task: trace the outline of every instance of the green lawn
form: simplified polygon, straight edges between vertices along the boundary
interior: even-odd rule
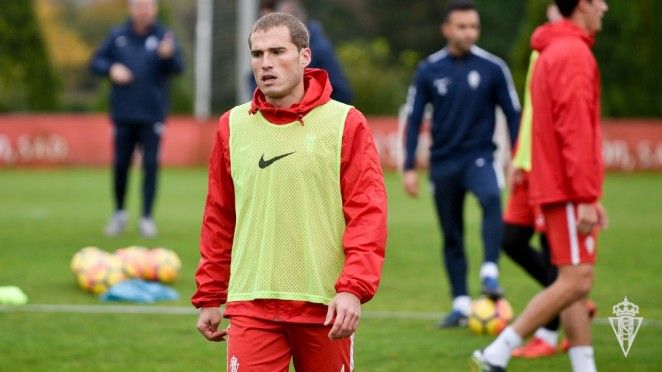
[[[109,171],[97,169],[69,170],[0,170],[0,285],[17,285],[27,293],[32,304],[102,304],[98,299],[79,291],[68,269],[71,255],[83,246],[94,245],[110,250],[129,245],[164,246],[177,251],[183,262],[182,277],[175,287],[181,295],[181,300],[162,305],[186,306],[194,287],[193,275],[198,259],[197,247],[206,185],[206,171],[202,169],[167,169],[162,174],[156,214],[161,236],[153,240],[145,240],[137,234],[136,221],[139,208],[138,173],[133,173],[129,198],[132,221],[129,231],[120,238],[108,239],[101,232],[111,209]],[[225,345],[205,342],[194,328],[196,317],[190,315],[99,314],[0,312],[0,371],[31,370],[223,370],[225,358]],[[611,307],[626,296],[640,306],[640,315],[646,318],[628,357],[624,358],[610,327],[603,322],[593,326],[598,367],[602,371],[662,371],[662,356],[659,345],[662,339],[662,282],[657,276],[662,267],[662,222],[660,218],[662,174],[609,175],[604,203],[610,212],[610,229],[601,237],[595,289],[592,296],[600,308],[599,317],[611,316]],[[440,258],[440,236],[429,195],[414,200],[406,199],[395,174],[386,174],[389,193],[389,242],[383,280],[378,296],[364,308],[370,311],[444,312],[449,308],[448,290]],[[434,320],[383,318],[372,316],[364,319],[357,334],[355,355],[357,371],[467,371],[469,353],[474,349],[486,345],[491,338],[470,335],[467,330],[440,331],[434,328]],[[517,314],[539,287],[505,258],[502,262],[502,283]],[[474,199],[469,199],[466,210],[468,247],[471,267],[470,286],[475,295],[478,291],[477,271],[482,255],[478,238],[479,212]],[[560,356],[538,361],[512,361],[510,371],[569,370],[568,358]]]

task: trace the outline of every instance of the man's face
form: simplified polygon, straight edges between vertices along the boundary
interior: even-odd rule
[[[250,43],[252,59],[252,70],[258,87],[266,97],[274,99],[281,99],[293,93],[298,86],[303,84],[303,76],[304,68],[310,63],[311,53],[309,47],[298,50],[291,40],[289,29],[285,26],[278,26],[265,31],[261,30],[254,32],[250,37]]]
[[[133,0],[129,2],[129,13],[136,27],[140,29],[145,28],[151,26],[155,22],[158,10],[157,4],[157,0]]]
[[[447,20],[442,25],[442,31],[443,35],[447,40],[449,44],[460,51],[465,53],[469,52],[471,47],[477,42],[480,32],[480,22],[478,12],[474,10],[465,10],[461,11],[454,11],[449,14]]]
[[[591,35],[597,34],[602,28],[602,19],[604,15],[608,10],[608,6],[605,0],[594,0],[590,1],[586,0],[581,0],[581,4],[583,12],[585,17],[587,30]]]

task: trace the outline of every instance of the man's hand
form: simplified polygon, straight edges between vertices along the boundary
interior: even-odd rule
[[[128,84],[133,81],[133,75],[131,71],[124,65],[120,63],[113,63],[110,68],[109,74],[111,81],[118,85],[124,85]]]
[[[596,204],[593,203],[589,204],[577,204],[577,228],[579,233],[585,235],[591,233],[596,226],[600,221],[600,216]]]
[[[222,313],[219,307],[210,307],[206,308],[201,308],[197,324],[197,328],[200,332],[207,340],[216,342],[225,341],[225,337],[227,336],[227,331],[224,329],[218,329],[222,319]]]
[[[164,59],[168,59],[172,57],[175,49],[174,36],[172,32],[169,32],[164,35],[164,37],[159,44],[157,52],[160,58]]]
[[[508,177],[507,181],[508,185],[508,189],[512,191],[514,188],[522,183],[524,179],[524,170],[515,166],[511,162],[511,164],[508,168]]]
[[[330,325],[335,315],[335,321],[328,335],[329,339],[334,340],[339,340],[351,336],[357,330],[361,313],[361,306],[360,299],[353,294],[345,292],[339,292],[333,299],[329,305],[326,318],[324,324],[326,326]]]
[[[403,181],[405,189],[408,195],[415,198],[418,197],[419,192],[418,177],[416,170],[406,170],[404,173],[404,179]]]
[[[608,226],[608,217],[607,212],[603,205],[601,203],[597,202],[595,205],[597,209],[598,217],[598,227],[602,230],[606,230]]]

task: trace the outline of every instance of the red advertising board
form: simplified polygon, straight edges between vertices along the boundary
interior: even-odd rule
[[[38,115],[0,115],[0,168],[32,166],[105,166],[109,164],[112,152],[112,126],[105,115],[75,115],[42,114]],[[662,119],[652,120],[607,120],[603,121],[605,162],[609,170],[627,171],[636,170],[649,170],[662,171]],[[190,117],[171,117],[166,125],[161,156],[164,166],[175,166],[206,165],[215,136],[216,120],[200,122]],[[401,163],[402,153],[401,135],[396,117],[370,117],[369,121],[384,167],[394,168]],[[421,165],[426,163],[429,140],[427,133],[422,133],[418,158]]]

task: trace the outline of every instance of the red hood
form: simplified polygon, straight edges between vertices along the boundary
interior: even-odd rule
[[[270,122],[276,124],[285,124],[298,120],[303,124],[302,118],[310,111],[316,107],[326,103],[331,99],[332,87],[328,78],[327,72],[321,69],[306,68],[304,72],[304,85],[305,93],[303,99],[298,103],[293,105],[286,109],[282,109],[276,108],[266,101],[264,94],[258,89],[255,90],[250,110],[250,114],[255,114],[258,110]]]
[[[558,22],[547,23],[536,28],[531,38],[531,46],[534,50],[541,51],[544,49],[556,40],[563,38],[578,38],[585,42],[589,47],[593,45],[595,41],[594,37],[589,35],[577,25],[571,21],[567,20],[556,21]]]

